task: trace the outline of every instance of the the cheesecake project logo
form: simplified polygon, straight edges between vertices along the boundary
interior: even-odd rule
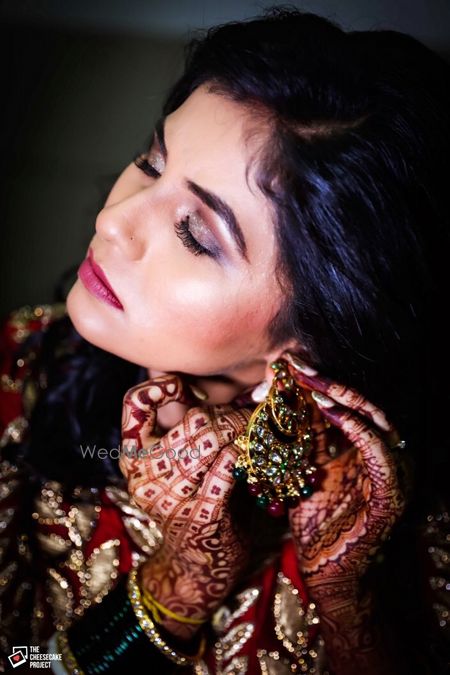
[[[29,668],[38,669],[46,669],[50,670],[53,661],[61,661],[63,656],[59,653],[52,653],[45,651],[41,651],[39,646],[12,646],[12,652],[8,657],[10,663],[13,668],[17,668],[27,662]]]

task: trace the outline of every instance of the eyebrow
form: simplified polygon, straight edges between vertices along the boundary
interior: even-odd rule
[[[230,206],[219,197],[191,180],[187,179],[186,184],[189,190],[199,198],[206,206],[217,214],[225,224],[235,243],[242,257],[249,262],[245,238],[243,232],[233,211]],[[155,124],[155,132],[164,160],[167,161],[168,153],[164,136],[164,130],[165,118],[161,117]]]

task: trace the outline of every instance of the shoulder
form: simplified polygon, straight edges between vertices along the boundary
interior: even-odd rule
[[[25,305],[13,310],[3,318],[0,327],[0,449],[11,443],[21,443],[28,425],[28,419],[36,399],[37,388],[38,384],[34,381],[33,372],[33,365],[37,357],[38,341],[32,342],[32,336],[38,337],[43,335],[53,322],[65,316],[67,312],[65,303],[60,302],[51,304]]]

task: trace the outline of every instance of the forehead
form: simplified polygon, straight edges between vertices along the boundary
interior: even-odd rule
[[[169,151],[177,162],[190,162],[190,179],[194,172],[211,172],[211,177],[216,176],[219,180],[225,171],[230,183],[233,179],[243,187],[247,187],[257,197],[262,197],[253,179],[253,173],[257,166],[257,155],[264,143],[267,135],[263,122],[252,115],[247,107],[222,95],[210,92],[205,84],[195,90],[180,107],[166,118],[165,128],[166,142]],[[242,185],[246,182],[246,173],[248,173],[248,185]]]

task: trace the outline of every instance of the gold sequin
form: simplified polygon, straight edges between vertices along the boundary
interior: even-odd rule
[[[275,633],[287,651],[292,653],[299,662],[301,672],[307,672],[308,662],[308,627],[319,622],[314,603],[309,603],[306,608],[297,590],[289,578],[279,572],[277,576],[277,581],[273,603],[273,611],[275,626]]]
[[[111,539],[102,543],[99,547],[95,548],[89,557],[86,562],[86,582],[82,589],[82,593],[85,601],[88,600],[90,605],[93,602],[99,602],[111,589],[117,576],[117,569],[119,565],[119,553],[120,541],[117,539]]]
[[[140,550],[148,556],[152,555],[162,546],[163,536],[155,521],[148,517],[146,513],[137,506],[131,503],[128,493],[114,486],[106,487],[106,493],[111,500],[123,513],[122,520],[127,532],[132,540]]]
[[[13,576],[17,570],[18,565],[16,561],[13,561],[7,565],[1,572],[0,577],[0,596],[2,595],[7,586],[11,583]]]
[[[28,421],[22,416],[18,416],[13,420],[5,427],[4,431],[0,440],[0,448],[4,447],[10,443],[20,443],[23,439],[26,431],[29,425]]]
[[[446,511],[441,510],[427,515],[422,535],[425,549],[429,556],[430,560],[429,566],[433,573],[428,578],[429,586],[432,592],[433,600],[431,606],[435,613],[438,628],[444,632],[446,638],[450,639],[450,623],[449,619],[450,609],[450,514]]]
[[[217,634],[223,634],[235,620],[244,614],[257,600],[261,592],[261,587],[249,587],[235,596],[233,604],[237,603],[237,608],[232,610],[225,604],[219,607],[215,612],[212,618],[211,622],[214,629]]]
[[[47,590],[49,594],[49,598],[55,618],[55,627],[59,630],[63,630],[69,626],[72,619],[74,607],[74,597],[72,591],[66,578],[53,568],[47,568],[48,575],[46,584]]]
[[[193,665],[193,667],[192,671],[193,675],[211,675],[211,672],[208,667],[206,663],[202,660],[200,660],[200,661]]]
[[[13,380],[8,374],[2,374],[0,380],[1,390],[7,393],[19,393],[22,389],[23,380],[18,378]]]

